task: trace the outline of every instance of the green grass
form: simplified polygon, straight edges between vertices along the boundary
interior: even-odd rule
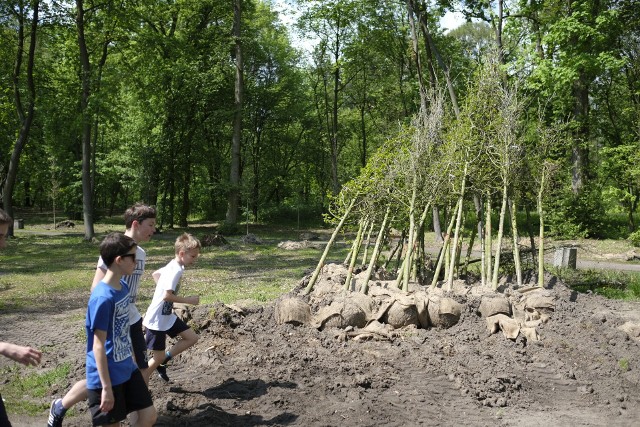
[[[98,256],[98,243],[106,233],[119,229],[109,223],[96,226],[96,238],[93,243],[83,240],[82,227],[54,234],[37,224],[25,223],[25,229],[15,231],[16,236],[10,240],[6,249],[0,255],[0,294],[0,310],[8,312],[18,312],[26,308],[37,311],[49,311],[52,299],[71,308],[83,307],[86,303]],[[299,231],[291,227],[251,224],[248,230],[262,240],[261,244],[242,244],[241,235],[225,237],[230,243],[226,247],[204,247],[196,264],[186,270],[180,291],[181,295],[199,295],[202,304],[217,302],[230,303],[262,304],[273,300],[292,289],[304,275],[305,270],[315,267],[323,249],[311,248],[289,251],[278,248],[277,244],[284,240],[297,240]],[[187,230],[181,229],[164,230],[142,245],[147,253],[147,263],[139,297],[140,310],[144,310],[151,299],[154,289],[151,273],[164,265],[174,257],[173,243],[178,235],[186,230],[200,238],[216,231],[212,224],[195,224]],[[345,245],[337,245],[330,253],[330,259],[343,260],[348,249]]]
[[[640,273],[603,270],[580,270],[553,268],[549,270],[571,288],[580,292],[585,292],[589,291],[597,293],[611,299],[634,300],[640,300]]]
[[[6,401],[5,407],[11,408],[12,413],[32,416],[36,416],[45,413],[48,407],[48,399],[43,399],[51,394],[52,390],[66,384],[66,378],[69,373],[70,368],[69,364],[62,364],[51,370],[43,371],[38,368],[29,367],[29,368],[16,365],[3,369],[0,374],[7,382],[3,385],[2,392],[2,396]]]

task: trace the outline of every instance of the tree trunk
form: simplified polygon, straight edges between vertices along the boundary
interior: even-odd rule
[[[513,248],[514,264],[516,272],[517,283],[520,288],[522,285],[522,272],[520,256],[519,245],[519,239],[516,214],[517,212],[515,200],[511,200],[510,207],[511,224],[513,239]]]
[[[4,209],[10,217],[15,217],[13,210],[13,191],[17,177],[20,158],[23,150],[28,140],[35,113],[35,108],[36,94],[33,76],[39,8],[39,1],[33,1],[33,13],[30,34],[30,43],[27,61],[27,84],[29,95],[29,99],[27,103],[26,112],[23,106],[19,85],[19,79],[24,51],[24,28],[26,16],[26,12],[23,8],[19,17],[18,40],[18,47],[16,55],[16,61],[13,74],[14,100],[19,119],[21,124],[17,139],[10,158],[6,178],[3,189],[3,201]],[[9,224],[8,234],[13,236],[13,224]]]
[[[465,189],[466,185],[466,179],[468,167],[468,163],[465,163],[462,180],[461,187],[461,192],[459,197],[455,231],[454,238],[452,246],[452,256],[448,270],[447,283],[447,291],[451,292],[453,284],[454,269],[457,258],[458,240],[459,242],[460,231],[462,219],[462,214],[464,202]]]
[[[364,219],[360,221],[358,231],[350,252],[350,258],[348,266],[348,270],[347,275],[343,289],[346,291],[349,290],[351,279],[359,250],[362,242],[362,238],[364,231],[367,226],[368,220]],[[372,228],[374,223],[372,220]]]
[[[492,273],[492,229],[491,206],[491,197],[488,193],[487,198],[485,217],[485,247],[484,245],[486,268],[486,282],[488,286],[491,283]]]
[[[506,214],[507,200],[507,186],[506,182],[503,182],[503,188],[502,201],[499,220],[498,226],[497,241],[497,246],[495,256],[493,272],[492,281],[492,287],[495,291],[498,286],[498,279],[499,269],[501,250],[502,239],[504,231],[504,222]]]
[[[543,169],[541,174],[541,178],[540,185],[537,197],[537,206],[539,218],[539,231],[538,254],[538,287],[544,287],[544,214],[542,201],[543,199],[543,193],[545,186],[545,170]]]
[[[307,286],[304,291],[305,296],[310,293],[318,277],[323,266],[329,251],[348,216],[351,210],[355,204],[355,197],[350,203],[345,212],[342,218],[339,223],[334,230],[330,239],[327,244],[319,262]]]
[[[480,267],[481,285],[484,286],[487,284],[486,277],[485,250],[485,244],[484,225],[483,216],[482,201],[479,195],[476,193],[473,197],[476,215],[477,217],[477,233],[480,241],[481,255],[481,265]]]
[[[91,114],[89,110],[89,101],[91,94],[91,70],[88,50],[85,37],[84,28],[85,21],[83,0],[76,0],[77,11],[76,20],[78,35],[78,43],[80,54],[82,91],[81,100],[82,128],[82,135],[81,139],[82,149],[82,186],[83,216],[85,228],[85,240],[91,240],[94,236],[93,197],[93,189],[91,185]]]
[[[233,33],[235,45],[235,89],[234,112],[232,144],[231,149],[230,177],[229,181],[230,185],[227,204],[226,223],[232,226],[236,226],[238,222],[239,207],[240,201],[240,163],[241,149],[242,127],[243,105],[244,85],[243,76],[243,53],[241,36],[242,4],[242,0],[234,0],[234,20]]]
[[[362,265],[367,265],[366,261],[368,249],[370,242],[371,234],[372,234],[375,223],[373,220],[367,234],[365,247],[364,248],[362,261]]]
[[[374,267],[378,257],[386,229],[390,210],[388,206],[379,232],[377,237],[372,256],[365,275],[364,282],[360,290],[362,293],[366,294],[368,291],[368,283],[370,279]]]
[[[451,231],[452,231],[456,217],[452,215],[446,232],[441,250],[438,259],[437,265],[435,270],[433,279],[432,280],[431,287],[433,290],[436,286],[441,269],[445,258],[448,251],[447,249],[449,244]],[[458,204],[455,208],[457,209]]]

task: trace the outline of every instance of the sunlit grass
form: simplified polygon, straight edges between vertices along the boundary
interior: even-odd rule
[[[585,292],[589,291],[597,293],[611,299],[636,300],[640,300],[640,273],[603,270],[578,270],[562,268],[550,268],[550,271],[564,282],[568,286],[580,292]]]
[[[51,395],[51,390],[58,389],[66,384],[66,378],[69,373],[70,365],[65,363],[54,368],[54,369],[46,371],[31,367],[25,367],[18,365],[13,365],[0,371],[0,375],[6,382],[2,388],[2,397],[6,400],[5,406],[11,409],[11,413],[34,416],[44,414],[48,407],[48,401],[44,397]]]

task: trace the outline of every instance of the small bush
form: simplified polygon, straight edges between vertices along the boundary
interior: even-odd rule
[[[630,234],[628,238],[632,245],[636,247],[640,247],[640,229]]]

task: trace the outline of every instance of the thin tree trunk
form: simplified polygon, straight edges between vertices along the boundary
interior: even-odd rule
[[[355,198],[350,203],[345,212],[339,223],[334,230],[331,237],[327,244],[319,262],[307,286],[304,291],[305,295],[309,294],[313,288],[313,286],[316,282],[330,249],[334,242],[338,234],[345,222],[351,210],[355,204]]]
[[[493,247],[492,238],[492,229],[491,206],[491,196],[487,194],[487,202],[486,206],[485,219],[485,245],[484,249],[485,253],[486,271],[486,283],[488,286],[491,282],[492,274],[492,245]]]
[[[360,221],[358,231],[350,252],[350,261],[348,265],[348,270],[347,275],[344,286],[345,291],[349,289],[354,267],[357,259],[358,252],[362,242],[362,237],[364,233],[364,230],[367,226],[368,220],[365,218]]]
[[[451,231],[452,231],[456,217],[452,215],[446,232],[441,250],[439,255],[438,260],[430,288],[434,289],[437,283],[440,271],[443,265],[444,259],[447,255],[448,251],[447,249],[449,244]],[[456,207],[457,210],[457,204]]]
[[[368,263],[366,263],[368,248],[370,244],[370,240],[371,236],[375,223],[373,220],[367,234],[366,240],[367,240],[364,248],[362,260],[362,265],[366,265]]]
[[[510,204],[511,220],[511,224],[513,239],[513,250],[514,262],[516,273],[518,287],[522,287],[522,272],[520,256],[519,245],[519,239],[517,223],[516,212],[516,202],[512,199]]]
[[[497,242],[497,246],[495,256],[493,272],[492,281],[492,288],[495,290],[498,286],[498,278],[501,249],[502,240],[504,229],[504,221],[506,213],[507,201],[507,186],[506,182],[503,182],[503,188],[502,201],[498,226]]]
[[[539,189],[537,197],[537,206],[539,218],[539,231],[538,254],[538,287],[544,287],[544,213],[542,201],[543,199],[543,191],[545,187],[545,180],[546,178],[544,168],[541,175],[541,180]]]
[[[226,217],[226,223],[232,226],[237,225],[238,221],[240,198],[240,165],[241,149],[242,129],[243,107],[244,83],[243,76],[243,52],[241,34],[242,10],[241,5],[243,0],[234,0],[234,21],[233,32],[235,47],[235,91],[233,129],[231,152],[230,177],[230,188],[228,196],[228,203]]]
[[[480,241],[481,255],[481,265],[480,269],[481,283],[482,286],[486,286],[487,280],[486,274],[485,253],[485,246],[484,225],[483,216],[482,201],[479,195],[476,193],[473,198],[477,219],[477,233],[479,237]]]
[[[451,292],[453,284],[454,268],[457,258],[456,254],[458,246],[459,241],[460,231],[462,221],[463,203],[464,199],[466,184],[466,179],[468,167],[468,163],[465,163],[462,180],[461,187],[461,193],[459,197],[458,204],[458,208],[456,218],[456,224],[454,238],[452,246],[452,256],[448,270],[447,283],[447,290]]]
[[[372,256],[365,275],[364,282],[362,286],[360,291],[365,294],[368,292],[368,284],[374,268],[382,243],[386,229],[389,215],[390,211],[390,207],[387,207],[380,230],[377,237]]]

